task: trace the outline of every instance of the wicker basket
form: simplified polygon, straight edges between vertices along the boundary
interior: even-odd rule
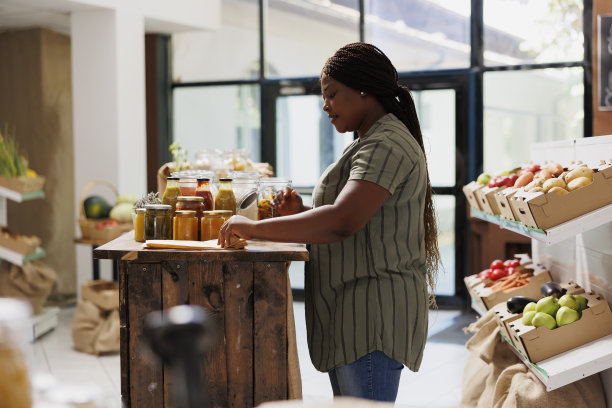
[[[118,191],[111,183],[104,181],[91,181],[82,189],[80,197],[80,214],[78,219],[83,239],[100,242],[108,242],[133,229],[133,223],[123,223],[107,225],[104,223],[110,220],[109,218],[97,219],[89,219],[85,217],[84,202],[87,193],[94,185],[103,185],[107,187],[118,197]]]

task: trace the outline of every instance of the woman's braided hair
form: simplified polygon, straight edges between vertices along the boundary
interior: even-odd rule
[[[398,75],[397,71],[387,56],[377,47],[368,43],[356,42],[344,46],[325,62],[322,73],[356,90],[368,93],[376,98],[388,113],[393,113],[408,129],[421,148],[425,158],[425,153],[422,134],[413,98],[408,87],[398,85]],[[432,198],[433,192],[429,178],[427,173],[427,186],[424,215],[427,282],[430,294],[430,300],[435,303],[434,291],[438,269],[441,263],[437,237],[437,222]]]

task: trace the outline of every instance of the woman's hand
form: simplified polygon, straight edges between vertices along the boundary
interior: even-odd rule
[[[218,243],[222,248],[230,244],[230,237],[233,235],[247,240],[252,238],[252,231],[255,227],[256,221],[251,220],[243,216],[238,215],[234,215],[227,221],[221,227],[218,240]]]
[[[278,212],[281,216],[291,215],[303,212],[304,210],[303,202],[301,197],[296,191],[289,187],[288,187],[276,193],[273,198],[273,203],[274,210]]]

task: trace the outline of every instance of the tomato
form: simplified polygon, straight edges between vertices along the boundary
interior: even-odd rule
[[[541,168],[539,164],[533,164],[527,168],[527,170],[533,173],[534,173],[540,170],[540,168]]]
[[[514,267],[510,267],[506,268],[506,275],[511,275],[515,273],[516,272],[516,268]]]
[[[492,270],[490,278],[492,280],[497,280],[505,276],[506,276],[506,271],[503,269],[495,269],[493,270]]]
[[[502,261],[498,259],[496,260],[494,260],[490,265],[490,269],[504,269],[504,265]]]
[[[515,259],[511,260],[511,261],[509,266],[512,267],[516,268],[516,267],[520,266],[520,261],[516,259]]]
[[[478,274],[478,278],[483,279],[481,280],[489,279],[491,274],[491,269],[485,269]]]

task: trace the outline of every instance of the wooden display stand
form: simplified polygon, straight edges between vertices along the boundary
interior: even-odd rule
[[[202,306],[210,313],[221,335],[202,363],[212,407],[254,407],[265,401],[288,399],[292,378],[288,365],[288,332],[294,336],[293,323],[288,317],[288,268],[290,261],[305,261],[309,259],[307,249],[300,245],[250,241],[246,250],[201,250],[145,249],[128,233],[94,250],[94,257],[119,260],[119,300],[121,327],[121,384],[122,404],[126,407],[169,407],[171,382],[165,367],[147,352],[143,334],[143,320],[149,312],[167,309],[177,305],[186,304]]]

